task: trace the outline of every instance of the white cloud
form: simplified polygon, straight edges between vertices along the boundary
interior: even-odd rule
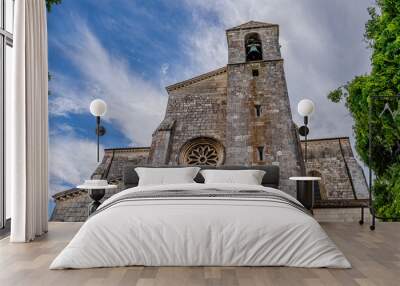
[[[77,85],[76,81],[73,80],[61,74],[52,72],[52,79],[50,82],[50,90],[51,94],[49,98],[49,110],[50,114],[57,116],[68,116],[71,114],[83,113],[88,111],[88,107],[90,103],[90,99],[87,95],[86,97],[84,89]]]
[[[162,75],[165,76],[168,72],[169,68],[169,64],[165,63],[163,65],[162,63],[160,70]]]
[[[71,187],[82,183],[85,179],[89,179],[91,174],[93,173],[97,165],[97,147],[96,143],[85,139],[81,139],[74,136],[73,133],[68,133],[62,136],[52,136],[50,139],[50,163],[50,194],[53,194]],[[100,150],[104,150],[102,145]],[[69,128],[64,129],[69,131]]]
[[[75,32],[71,36],[55,37],[51,39],[53,43],[76,68],[81,76],[72,78],[64,73],[52,72],[52,77],[50,89],[52,93],[49,99],[49,112],[54,116],[73,116],[74,114],[89,113],[89,103],[95,98],[102,98],[108,103],[108,111],[104,119],[110,121],[130,140],[132,145],[149,145],[151,141],[151,135],[161,120],[165,110],[167,98],[160,86],[146,81],[133,71],[122,58],[111,55],[89,29],[86,24],[78,19],[74,19],[71,23],[76,23]],[[73,128],[68,125],[58,125],[50,131],[50,195],[81,183],[90,176],[97,167],[96,154],[96,143],[85,139],[79,138],[76,133],[77,126]],[[162,67],[166,74],[168,70],[168,64]],[[103,151],[103,146],[99,149]]]
[[[149,145],[151,141],[151,135],[161,120],[165,111],[167,97],[163,94],[164,92],[159,86],[146,81],[129,67],[124,59],[110,54],[90,30],[85,23],[75,18],[71,23],[76,23],[76,31],[69,37],[63,37],[58,43],[55,38],[54,42],[79,71],[81,75],[80,81],[75,80],[55,75],[51,83],[51,89],[54,95],[50,99],[50,114],[66,116],[71,114],[88,112],[89,102],[95,98],[102,98],[108,103],[108,111],[104,120],[111,120],[134,145]]]
[[[183,75],[190,77],[216,69],[227,65],[228,57],[225,30],[220,26],[216,26],[211,24],[207,21],[198,16],[194,17],[196,24],[196,26],[190,37],[181,41],[186,44],[183,48],[185,53],[189,59],[189,65],[187,65]]]

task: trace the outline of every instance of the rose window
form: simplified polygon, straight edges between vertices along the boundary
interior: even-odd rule
[[[215,140],[211,138],[197,138],[187,143],[183,146],[179,161],[180,161],[180,164],[189,165],[210,165],[215,166],[219,165],[223,163],[224,155],[224,150],[222,144]]]

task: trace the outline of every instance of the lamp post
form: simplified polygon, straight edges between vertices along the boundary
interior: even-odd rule
[[[95,130],[97,137],[97,162],[99,162],[99,138],[105,134],[106,130],[103,126],[100,125],[100,117],[105,115],[107,110],[107,107],[106,102],[100,99],[94,99],[90,104],[90,111],[92,115],[96,117],[96,130]]]
[[[307,136],[309,132],[309,128],[307,127],[308,123],[308,117],[314,112],[315,106],[313,102],[311,100],[307,99],[302,99],[298,104],[298,113],[302,116],[304,117],[304,125],[299,128],[299,134],[305,137],[305,162],[307,162]]]

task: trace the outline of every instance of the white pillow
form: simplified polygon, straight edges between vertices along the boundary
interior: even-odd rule
[[[211,169],[207,170],[203,170],[200,172],[204,178],[206,184],[215,183],[229,183],[238,184],[257,185],[261,185],[263,177],[266,172],[261,170],[216,170]]]
[[[172,168],[152,168],[138,167],[134,169],[138,173],[139,179],[138,186],[156,185],[171,184],[177,184],[194,183],[194,179],[201,168],[197,167]]]

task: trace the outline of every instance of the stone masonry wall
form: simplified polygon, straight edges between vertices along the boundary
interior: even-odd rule
[[[289,176],[301,176],[303,164],[299,141],[292,118],[283,65],[283,61],[280,57],[278,33],[278,26],[240,30],[227,31],[228,43],[229,51],[227,104],[226,164],[235,165],[274,164],[280,166],[281,175],[280,188],[291,195],[295,195],[295,183],[289,180]],[[257,61],[245,62],[245,52],[244,41],[246,33],[259,33],[262,42],[263,52],[263,61]],[[257,116],[256,105],[260,105],[261,115]],[[263,158],[258,154],[263,147]],[[254,75],[253,70],[257,70],[258,75]]]
[[[149,148],[129,148],[125,150],[123,149],[113,151],[115,152],[106,178],[110,183],[119,183],[122,179],[122,175],[124,167],[130,165],[134,166],[139,165],[146,165],[148,160]]]
[[[308,174],[321,177],[320,185],[321,197],[324,199],[356,199],[367,198],[368,194],[365,180],[360,167],[355,159],[351,150],[350,142],[348,138],[334,138],[330,139],[319,139],[307,141],[307,161],[306,166]],[[302,142],[303,153],[304,151],[304,142]]]
[[[367,182],[363,171],[360,165],[354,156],[350,142],[349,138],[341,138],[340,140],[342,147],[344,158],[347,164],[349,171],[349,176],[353,183],[355,194],[357,199],[366,199],[369,197],[368,188]]]
[[[227,79],[225,70],[221,70],[218,74],[191,84],[187,86],[174,89],[169,91],[169,98],[165,118],[164,120],[174,121],[175,124],[171,132],[172,136],[169,137],[170,150],[167,162],[163,162],[164,156],[160,155],[159,152],[164,152],[166,144],[164,140],[165,136],[161,136],[160,131],[156,131],[153,136],[152,151],[154,153],[151,157],[150,163],[156,165],[162,165],[166,163],[170,165],[177,165],[181,147],[188,141],[197,137],[210,137],[220,141],[223,145],[225,141],[226,109],[226,97]]]
[[[173,135],[173,131],[175,120],[165,118],[153,134],[152,138],[152,142],[149,155],[148,162],[153,165],[167,165],[170,157],[171,145],[171,140]]]
[[[264,60],[275,60],[281,58],[279,42],[279,25],[265,25],[258,27],[258,25],[250,25],[249,26],[230,29],[226,31],[228,46],[228,64],[232,64],[243,63],[246,61],[246,54],[244,44],[244,40],[246,35],[250,33],[258,33],[262,41],[262,51]]]
[[[82,190],[77,190],[73,193],[74,189],[70,190],[70,195],[56,198],[56,205],[54,210],[50,219],[52,221],[63,221],[67,222],[84,221],[88,218],[88,206],[91,201],[87,194],[87,192]]]

